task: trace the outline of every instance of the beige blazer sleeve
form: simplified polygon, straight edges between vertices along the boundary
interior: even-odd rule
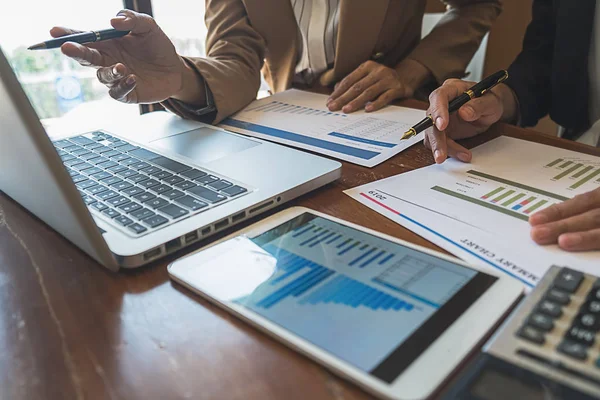
[[[228,116],[240,110],[255,99],[261,83],[261,69],[265,55],[265,44],[263,39],[250,25],[244,4],[241,0],[206,0],[206,8],[205,19],[208,30],[206,42],[206,58],[185,57],[189,64],[193,66],[206,82],[212,93],[217,112],[215,119],[207,122],[216,124]],[[186,118],[198,119],[198,116],[175,101],[167,100],[162,104],[168,109]]]
[[[463,77],[465,69],[479,46],[483,38],[502,11],[502,0],[442,0],[447,6],[447,11],[441,20],[431,32],[417,46],[407,57],[420,62],[430,70],[438,83],[442,83],[449,78]]]

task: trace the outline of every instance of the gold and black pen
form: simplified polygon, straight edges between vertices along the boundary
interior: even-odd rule
[[[449,103],[449,113],[452,113],[456,111],[469,101],[483,95],[494,87],[508,78],[508,72],[504,70],[501,70],[487,77],[480,82],[476,84]],[[433,117],[430,115],[412,127],[402,136],[401,140],[408,139],[429,128],[434,125]]]
[[[28,48],[30,50],[42,50],[58,48],[67,42],[73,42],[81,44],[96,42],[119,38],[125,36],[131,32],[129,31],[122,31],[111,28],[97,31],[91,31],[78,33],[64,36],[33,45]]]

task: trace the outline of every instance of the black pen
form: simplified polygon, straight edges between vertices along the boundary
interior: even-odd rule
[[[41,50],[58,48],[67,42],[73,42],[81,44],[89,43],[113,39],[122,37],[130,33],[130,31],[122,31],[114,29],[107,29],[103,30],[85,32],[64,36],[37,44],[33,45],[28,48],[30,50]]]
[[[452,113],[456,111],[469,101],[483,95],[494,87],[508,78],[508,72],[504,70],[501,70],[487,77],[453,100],[449,104],[449,113]],[[433,126],[434,122],[432,116],[428,115],[427,117],[411,128],[402,136],[401,140],[407,139],[417,135],[419,133]]]

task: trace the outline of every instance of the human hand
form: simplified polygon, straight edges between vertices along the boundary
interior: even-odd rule
[[[125,103],[150,103],[162,101],[178,93],[182,89],[183,75],[186,65],[176,52],[173,44],[156,23],[152,17],[129,10],[124,10],[111,20],[111,25],[117,30],[131,30],[130,34],[122,38],[83,45],[71,42],[62,45],[61,50],[65,55],[77,61],[82,65],[98,68],[97,75],[99,81],[108,87],[110,96]],[[54,27],[50,32],[53,37],[59,37],[80,32],[69,28]]]
[[[448,110],[449,102],[472,87],[474,83],[451,78],[429,96],[430,106],[427,112],[433,119],[434,127],[426,131],[424,143],[427,148],[431,149],[434,155],[435,162],[439,164],[444,162],[448,156],[467,162],[471,161],[472,153],[468,150],[454,141],[474,136],[487,130],[492,125],[500,120],[508,121],[514,119],[517,107],[515,96],[511,89],[503,83],[497,86],[483,96],[473,99],[464,105],[456,112],[450,115]]]
[[[563,249],[569,251],[583,251],[600,250],[600,188],[575,197],[562,203],[551,206],[532,215],[529,220],[532,227],[531,236],[536,243],[543,245],[556,243]]]
[[[368,61],[364,63],[337,84],[326,104],[330,111],[337,111],[341,109],[344,113],[350,113],[364,108],[368,112],[379,110],[396,99],[411,97],[416,89],[426,80],[429,75],[428,69],[416,61],[406,60],[395,69],[391,68],[373,61]]]

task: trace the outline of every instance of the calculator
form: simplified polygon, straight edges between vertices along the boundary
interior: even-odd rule
[[[484,347],[483,351],[461,377],[458,383],[444,399],[485,400],[539,400],[600,399],[600,278],[565,267],[553,266]]]

